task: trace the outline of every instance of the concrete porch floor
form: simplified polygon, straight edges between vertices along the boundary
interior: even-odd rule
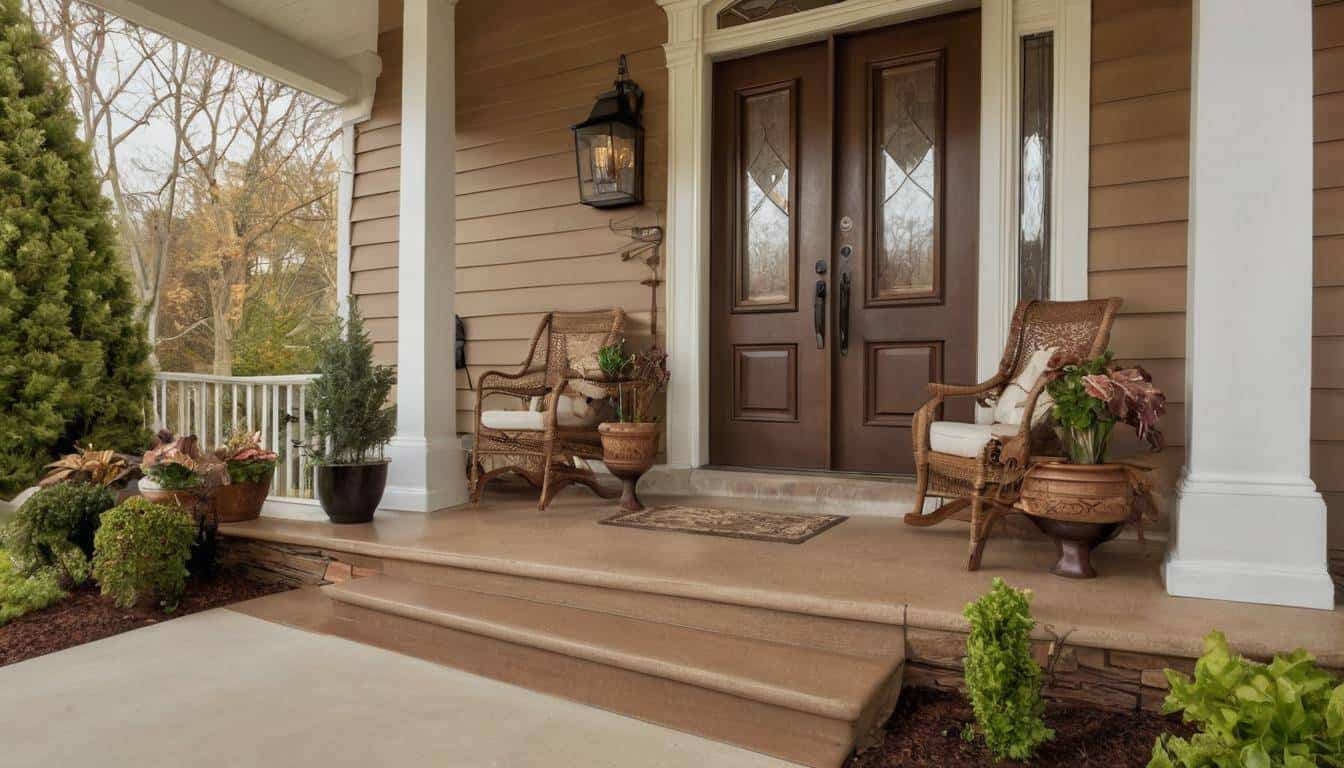
[[[618,508],[579,489],[562,493],[545,513],[535,510],[535,491],[511,486],[490,487],[482,503],[421,515],[381,513],[372,524],[351,526],[268,518],[221,528],[226,535],[309,546],[379,558],[401,559],[500,573],[679,596],[820,615],[901,624],[909,628],[964,631],[963,606],[987,590],[993,576],[1035,591],[1035,618],[1058,634],[1069,632],[1070,644],[1154,654],[1198,656],[1203,635],[1215,628],[1223,631],[1238,651],[1259,658],[1303,646],[1329,667],[1344,668],[1344,609],[1324,611],[1172,597],[1165,592],[1158,573],[1166,544],[1120,539],[1105,545],[1093,556],[1100,578],[1078,582],[1049,574],[1056,553],[1048,542],[1007,538],[991,539],[980,572],[964,571],[968,533],[964,524],[951,522],[935,528],[915,529],[895,518],[857,515],[803,544],[795,545],[598,525],[596,521],[616,513]],[[778,500],[647,496],[646,503],[681,503],[767,510],[812,511],[811,505]]]

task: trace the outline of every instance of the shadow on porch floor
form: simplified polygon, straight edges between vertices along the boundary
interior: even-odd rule
[[[1239,652],[1259,657],[1303,646],[1329,667],[1344,668],[1344,609],[1325,611],[1171,597],[1164,591],[1159,574],[1165,543],[1118,540],[1104,546],[1093,556],[1100,578],[1078,582],[1049,574],[1055,551],[1048,542],[1003,538],[990,540],[981,572],[963,571],[968,537],[963,523],[916,530],[893,518],[857,515],[801,545],[795,545],[598,525],[597,521],[617,512],[615,505],[578,490],[561,494],[545,513],[535,510],[535,492],[503,485],[489,489],[483,502],[426,515],[380,513],[373,524],[350,526],[269,518],[221,527],[225,535],[308,546],[375,557],[408,560],[545,579],[689,597],[819,615],[904,625],[908,628],[965,631],[962,607],[987,589],[993,576],[1035,591],[1034,614],[1057,634],[1070,633],[1070,644],[1141,653],[1198,656],[1203,635],[1214,628],[1224,631]],[[812,511],[805,505],[764,500],[650,496],[645,503],[679,503],[767,510]]]

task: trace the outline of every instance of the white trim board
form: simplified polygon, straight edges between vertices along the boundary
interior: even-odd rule
[[[981,6],[981,116],[977,368],[980,380],[988,379],[997,368],[1016,298],[1017,281],[1003,278],[1016,273],[1016,168],[1019,36],[1055,29],[1055,162],[1052,180],[1052,291],[1060,299],[1087,297],[1087,210],[1091,0],[855,0],[723,30],[715,29],[716,15],[730,0],[658,0],[668,18],[668,42],[664,45],[669,83],[667,239],[668,350],[672,376],[668,397],[667,465],[694,468],[708,463],[709,215],[709,151],[713,62],[814,41],[838,33],[888,25]]]

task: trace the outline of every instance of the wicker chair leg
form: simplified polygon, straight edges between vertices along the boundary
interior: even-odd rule
[[[984,500],[978,490],[971,499],[971,505],[972,513],[971,517],[970,546],[967,571],[979,571],[986,539],[982,525],[982,515],[984,511]]]
[[[927,463],[917,464],[917,484],[913,508],[904,518],[904,523],[912,525],[920,525],[924,516],[923,511],[929,480],[929,468]]]

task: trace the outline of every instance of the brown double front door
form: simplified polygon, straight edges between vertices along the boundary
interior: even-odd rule
[[[711,216],[710,461],[720,465],[895,473],[913,472],[910,425],[931,381],[971,382],[975,369],[978,198],[979,14],[975,11],[874,30],[714,65]],[[948,417],[970,418],[970,403],[948,404]]]

